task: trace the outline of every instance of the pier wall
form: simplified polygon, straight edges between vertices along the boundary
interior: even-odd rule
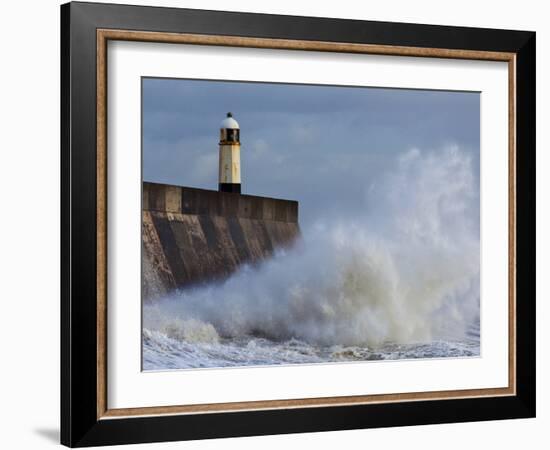
[[[291,246],[300,234],[298,219],[298,202],[287,200],[144,182],[142,205],[142,293],[144,301],[151,301],[176,289],[224,279],[233,273],[243,264],[255,264],[269,257],[278,248]]]

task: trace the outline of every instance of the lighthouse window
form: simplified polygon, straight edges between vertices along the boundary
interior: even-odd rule
[[[227,141],[234,142],[238,142],[239,140],[239,130],[237,129],[227,129]]]

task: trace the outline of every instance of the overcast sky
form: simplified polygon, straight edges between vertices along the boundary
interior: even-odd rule
[[[477,184],[479,180],[480,105],[478,93],[258,83],[160,79],[144,78],[143,83],[143,180],[217,190],[219,124],[230,110],[241,127],[242,193],[296,200],[300,201],[300,221],[303,228],[316,219],[335,214],[348,215],[363,207],[365,194],[370,182],[391,169],[398,155],[415,147],[423,151],[439,151],[449,145],[456,145],[472,155]]]

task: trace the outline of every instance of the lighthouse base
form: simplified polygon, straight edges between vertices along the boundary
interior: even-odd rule
[[[219,183],[219,191],[222,192],[236,193],[241,194],[241,184],[239,183]]]

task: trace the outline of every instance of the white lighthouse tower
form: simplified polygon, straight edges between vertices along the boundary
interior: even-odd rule
[[[228,112],[226,118],[221,122],[220,131],[219,154],[219,191],[224,192],[241,193],[241,179],[240,156],[240,130],[238,122],[234,119],[231,112]]]

